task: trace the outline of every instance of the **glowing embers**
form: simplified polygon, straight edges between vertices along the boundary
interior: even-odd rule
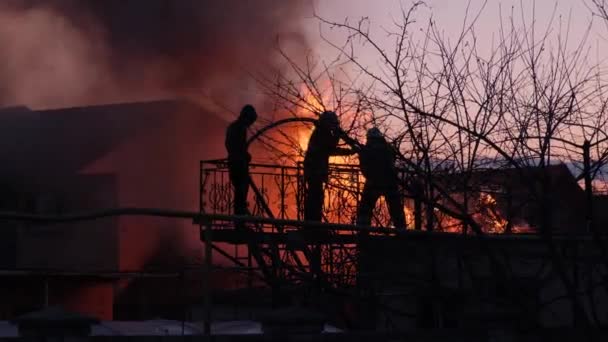
[[[519,224],[515,224],[512,228],[512,233],[519,234],[536,234],[537,230],[536,229],[525,222]]]

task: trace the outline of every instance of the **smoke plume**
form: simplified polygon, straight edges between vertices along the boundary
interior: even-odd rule
[[[248,74],[272,72],[282,67],[276,41],[289,48],[290,55],[303,56],[308,44],[299,20],[312,13],[309,0],[1,0],[0,9],[0,106],[24,105],[34,109],[70,107],[180,97],[220,103],[235,113],[246,101],[259,107],[265,102]],[[212,120],[199,116],[185,123],[187,116],[166,113],[166,122],[141,130],[126,143],[86,168],[86,173],[109,173],[117,175],[120,190],[118,206],[152,206],[193,210],[198,207],[198,160],[223,156],[223,127],[210,127]],[[190,222],[183,223],[183,233],[176,232],[174,220],[129,219],[121,221],[120,268],[133,269],[146,264],[145,258],[157,254],[159,249],[177,249],[163,244],[164,237],[183,238],[182,254],[200,246],[200,241]],[[43,141],[52,141],[54,132],[45,137],[36,136]],[[75,147],[81,143],[77,135],[73,135]]]
[[[237,0],[205,1],[191,0],[5,0],[0,3],[0,60],[0,105],[24,104],[34,107],[57,107],[199,94],[204,94],[220,102],[245,95],[251,97],[254,84],[246,77],[247,73],[275,70],[280,66],[276,44],[279,37],[293,47],[305,50],[307,42],[299,26],[300,20],[310,11],[309,1]]]

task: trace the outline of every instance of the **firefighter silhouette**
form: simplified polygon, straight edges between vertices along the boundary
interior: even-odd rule
[[[329,157],[340,155],[351,155],[355,152],[350,149],[337,147],[343,132],[340,130],[338,117],[334,112],[326,111],[321,114],[318,120],[315,124],[315,128],[310,138],[304,160],[304,177],[306,185],[306,194],[304,206],[304,217],[305,221],[315,221],[320,222],[322,218],[322,209],[324,198],[324,183],[328,182],[329,164]]]
[[[371,225],[371,219],[373,210],[378,199],[383,195],[388,205],[389,212],[394,225],[397,229],[405,229],[406,225],[402,200],[398,188],[398,176],[395,167],[395,154],[393,149],[378,129],[374,127],[368,130],[366,143],[359,152],[360,164],[361,171],[366,180],[363,190],[362,197],[359,206],[357,218],[357,224],[367,226]]]
[[[257,120],[257,114],[253,106],[249,105],[244,105],[237,120],[230,124],[226,132],[225,146],[228,153],[228,161],[229,177],[233,187],[234,193],[234,214],[239,215],[244,215],[248,214],[247,201],[247,196],[249,188],[250,177],[249,172],[249,164],[251,160],[251,156],[248,151],[247,140],[247,129]]]

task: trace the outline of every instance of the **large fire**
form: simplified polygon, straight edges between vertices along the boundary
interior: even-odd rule
[[[358,159],[356,155],[350,157],[340,156],[330,156],[330,163],[335,167],[330,176],[330,181],[325,190],[325,217],[329,222],[342,223],[356,223],[356,209],[365,179],[358,171]],[[492,234],[498,234],[505,233],[509,225],[508,221],[501,212],[499,203],[493,195],[487,192],[481,192],[478,196],[474,196],[468,206],[472,210],[469,214],[475,222],[479,224],[484,232]],[[313,94],[305,87],[301,92],[301,102],[296,113],[297,117],[311,117],[314,112],[319,113],[326,109],[325,104],[329,103],[332,93]],[[302,162],[314,127],[309,124],[302,124],[289,133],[297,146],[292,146],[290,154],[295,156],[291,159],[297,163]],[[438,231],[457,233],[462,233],[464,229],[463,222],[437,210],[434,210],[435,220],[434,225]],[[386,226],[390,224],[388,212],[384,198],[380,198],[374,211],[373,224]],[[413,209],[413,203],[405,202],[404,207],[407,229],[413,229],[416,225],[416,219]],[[511,224],[511,231],[515,233],[529,232],[534,230],[525,224]],[[339,113],[342,127],[347,126],[353,120],[358,119],[347,112]],[[427,213],[423,213],[421,219],[421,226],[424,227]]]

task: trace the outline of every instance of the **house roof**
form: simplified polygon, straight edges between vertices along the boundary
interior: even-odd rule
[[[163,125],[169,117],[182,115],[186,113],[206,116],[209,121],[223,122],[224,120],[191,102],[179,100],[162,100],[158,101],[126,103],[43,110],[32,110],[26,107],[13,107],[0,109],[0,178],[15,180],[26,177],[29,182],[39,177],[45,177],[51,174],[73,174],[82,168],[105,155],[134,135]]]
[[[439,174],[435,176],[436,182],[444,187],[448,192],[457,192],[466,190],[470,192],[482,191],[489,192],[511,192],[512,194],[532,198],[540,197],[542,188],[541,183],[543,172],[547,177],[549,191],[551,191],[551,196],[558,200],[564,197],[569,201],[574,200],[584,201],[584,192],[573,175],[565,164],[548,165],[543,169],[536,167],[489,169],[475,170],[469,173],[451,173]]]

